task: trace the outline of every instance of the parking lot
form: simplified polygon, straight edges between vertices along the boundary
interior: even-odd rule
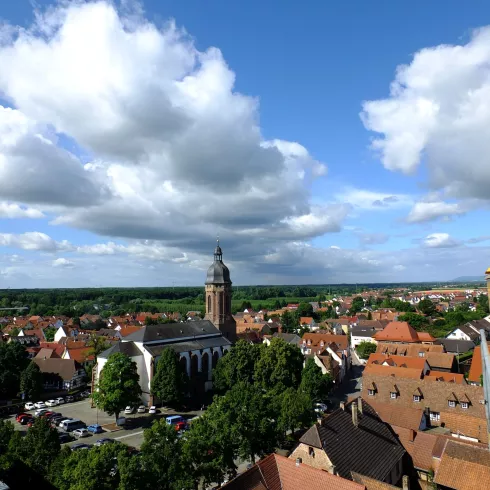
[[[142,414],[137,414],[125,415],[127,422],[127,427],[123,429],[112,432],[107,432],[91,435],[87,437],[67,443],[68,446],[79,443],[94,444],[98,439],[105,438],[113,439],[134,447],[139,448],[143,441],[143,435],[144,429],[150,427],[153,421],[158,418],[176,414],[176,411],[164,409],[158,415]],[[91,399],[86,399],[78,402],[64,404],[54,407],[48,407],[49,411],[58,412],[69,418],[78,419],[84,422],[88,426],[94,424],[98,424],[102,426],[115,423],[115,416],[110,416],[104,412],[95,408],[91,408]],[[27,431],[26,427],[15,421],[15,414],[11,418],[15,426],[16,430]],[[181,414],[187,419],[203,414],[200,411]],[[34,413],[34,409],[25,413]]]

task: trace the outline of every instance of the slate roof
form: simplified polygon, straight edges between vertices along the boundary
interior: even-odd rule
[[[166,347],[172,348],[176,353],[194,351],[213,347],[230,346],[231,342],[223,337],[213,337],[211,338],[207,338],[196,340],[162,344],[158,345],[146,345],[145,348],[154,356],[159,356]]]
[[[352,327],[351,332],[350,330],[351,336],[352,337],[360,337],[371,338],[375,335],[377,331],[375,328],[371,327],[362,326],[358,326],[356,327]]]
[[[259,461],[251,468],[237,477],[221,488],[228,490],[339,490],[364,490],[365,486],[302,463],[297,466],[296,461],[277,454],[272,454]]]
[[[467,335],[470,339],[471,340],[475,340],[480,337],[479,333],[469,326],[467,325],[462,325],[452,331],[458,330],[458,329]]]
[[[458,443],[448,440],[439,467],[435,475],[434,481],[438,484],[452,489],[465,490],[485,489],[490,488],[490,453],[485,449]]]
[[[197,321],[154,325],[148,325],[125,337],[125,340],[145,343],[160,340],[167,340],[191,337],[195,337],[214,334],[221,335],[221,332],[208,320],[201,320]]]
[[[447,353],[458,353],[460,354],[474,349],[475,345],[474,342],[465,340],[453,339],[442,338],[436,340],[435,344],[443,345]]]
[[[143,355],[141,351],[135,346],[133,342],[129,342],[125,341],[123,342],[121,341],[114,344],[113,346],[99,354],[98,357],[103,358],[109,358],[111,354],[118,353],[122,353],[130,357],[135,357]]]
[[[397,466],[405,454],[405,451],[387,424],[381,421],[375,410],[363,401],[362,403],[363,413],[358,413],[358,426],[354,425],[352,419],[352,403],[346,404],[345,409],[338,409],[311,428],[301,437],[300,442],[306,444],[317,437],[313,432],[317,431],[323,449],[336,469],[339,475],[345,478],[351,478],[351,470],[382,481],[388,478],[393,468]]]
[[[301,339],[298,335],[294,334],[286,333],[275,333],[271,336],[274,338],[281,338],[287,342],[288,343],[295,345],[299,345],[301,341]]]

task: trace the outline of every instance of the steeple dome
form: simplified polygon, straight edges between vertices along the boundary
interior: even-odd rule
[[[214,261],[208,269],[207,274],[206,280],[205,284],[231,284],[230,274],[229,270],[222,260],[222,250],[219,244],[219,238],[218,238],[216,247],[214,253]]]

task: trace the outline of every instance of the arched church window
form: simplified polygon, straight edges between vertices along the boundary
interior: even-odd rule
[[[224,312],[224,295],[221,291],[220,296],[220,314],[223,314]]]
[[[208,313],[211,313],[211,295],[208,295],[208,308],[207,306]]]

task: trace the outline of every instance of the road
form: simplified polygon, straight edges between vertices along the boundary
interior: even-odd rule
[[[159,418],[176,414],[174,410],[166,409],[158,415],[140,414],[136,414],[125,416],[128,421],[128,428],[110,432],[106,431],[100,434],[92,435],[66,444],[69,446],[81,442],[89,444],[95,443],[97,439],[106,438],[110,438],[140,449],[143,440],[144,429],[150,427],[153,421]],[[105,425],[115,423],[115,417],[95,408],[91,408],[91,400],[87,399],[78,402],[60,405],[56,407],[48,407],[50,410],[61,413],[68,418],[80,419],[88,426],[94,424]],[[194,411],[186,413],[178,413],[188,419],[201,415],[203,411]],[[15,415],[11,417],[16,429],[26,432],[26,426],[23,426],[15,421]],[[28,413],[32,413],[35,411],[29,411]]]
[[[340,402],[346,402],[349,398],[360,395],[362,387],[362,374],[365,367],[357,362],[355,356],[352,356],[353,361],[351,369],[347,374],[342,384],[329,395],[329,399],[333,405],[333,409],[338,408]]]

